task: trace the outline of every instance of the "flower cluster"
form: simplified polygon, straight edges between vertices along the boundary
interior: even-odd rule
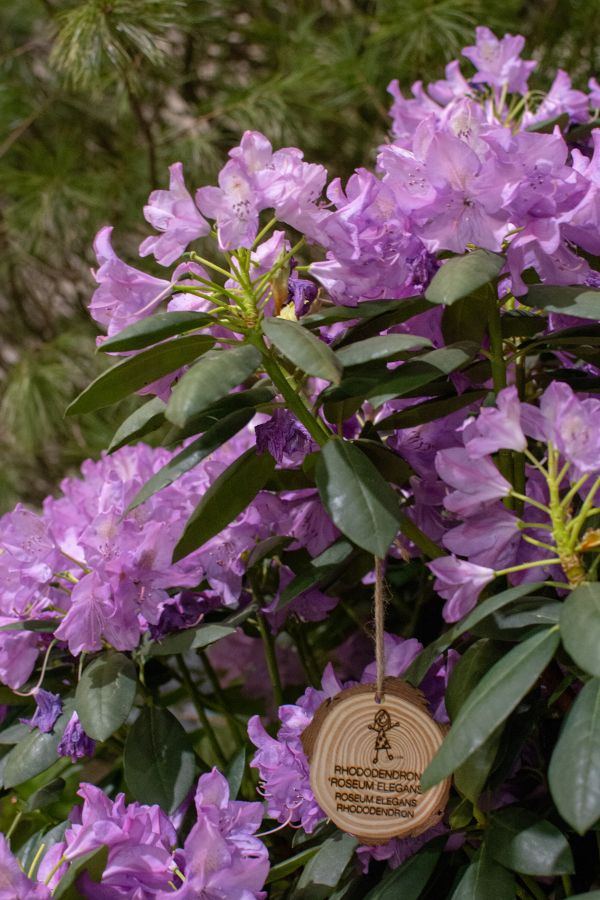
[[[227,780],[215,769],[199,779],[194,799],[197,821],[191,829],[182,848],[177,849],[177,834],[174,822],[158,807],[126,802],[123,793],[112,800],[100,789],[90,784],[82,784],[78,792],[84,804],[74,808],[64,838],[49,849],[40,861],[35,882],[25,876],[0,835],[0,886],[12,892],[0,895],[13,898],[49,898],[73,864],[85,855],[108,848],[108,861],[100,882],[95,884],[85,872],[77,881],[79,895],[90,900],[117,900],[135,896],[141,900],[204,897],[208,900],[259,900],[265,896],[262,891],[269,867],[267,851],[261,840],[254,836],[262,819],[261,803],[231,800]]]
[[[496,406],[483,408],[476,418],[466,420],[462,427],[463,446],[438,451],[434,465],[446,489],[443,504],[445,509],[463,522],[446,530],[441,542],[453,554],[428,564],[436,577],[435,590],[446,599],[443,616],[451,622],[461,619],[472,609],[482,588],[499,575],[506,574],[513,583],[550,578],[564,589],[589,579],[585,553],[597,547],[597,533],[587,525],[590,518],[599,512],[595,504],[600,492],[600,447],[596,433],[600,404],[596,398],[579,398],[567,384],[554,381],[541,396],[538,406],[520,402],[514,386],[499,392]],[[495,462],[492,455],[511,449],[522,455],[525,493],[517,492],[502,471],[502,456]],[[535,452],[528,449],[528,438],[532,441]]]

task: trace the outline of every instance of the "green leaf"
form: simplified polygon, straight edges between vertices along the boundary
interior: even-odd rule
[[[353,442],[369,459],[375,466],[385,480],[399,486],[404,486],[414,472],[407,462],[396,452],[379,441],[360,438]]]
[[[490,305],[495,305],[496,301],[493,297],[483,296],[479,294],[463,297],[444,309],[442,317],[441,329],[446,344],[467,340],[474,341],[480,345],[488,326],[489,312]]]
[[[254,408],[271,402],[276,394],[267,380],[262,380],[250,389],[227,395],[205,409],[201,414],[190,419],[184,428],[173,428],[165,440],[165,445],[171,447],[179,446],[184,439],[198,434],[207,430],[225,417],[236,411]]]
[[[342,364],[329,346],[300,324],[277,317],[263,319],[262,328],[264,333],[279,352],[304,372],[336,384],[340,383],[342,372]]]
[[[552,658],[559,642],[558,626],[540,632],[517,645],[490,669],[464,703],[448,735],[422,777],[421,783],[424,791],[449,775],[483,744],[494,731],[509,715],[531,688]]]
[[[136,350],[144,348],[162,341],[170,337],[210,325],[218,324],[215,316],[207,313],[190,311],[174,311],[154,314],[135,323],[103,342],[98,348],[103,352],[115,352]]]
[[[486,853],[484,848],[481,853],[467,868],[456,889],[451,896],[451,900],[515,900],[515,887],[514,878],[509,872]]]
[[[390,334],[382,336],[377,336],[353,343],[340,348],[336,354],[338,358],[344,367],[358,365],[377,360],[395,358],[408,351],[431,346],[431,342],[428,338],[403,334]]]
[[[505,263],[504,258],[498,254],[485,250],[479,249],[461,256],[452,258],[443,263],[434,276],[425,293],[426,300],[438,304],[449,305],[460,299],[469,295],[478,288],[494,280],[499,274]]]
[[[379,407],[384,403],[422,387],[439,378],[447,375],[464,365],[472,358],[477,349],[477,345],[466,342],[461,345],[449,346],[426,354],[401,365],[387,378],[368,390],[366,396],[374,407]]]
[[[165,637],[161,640],[151,644],[148,650],[148,656],[162,656],[183,653],[191,649],[200,649],[208,646],[234,633],[236,628],[230,626],[218,624],[206,624],[193,628],[187,629]]]
[[[125,419],[117,429],[108,447],[108,453],[113,452],[127,444],[138,440],[142,437],[160,427],[165,421],[166,404],[158,397],[153,397]]]
[[[63,778],[60,777],[53,780],[48,784],[42,787],[29,796],[25,805],[26,812],[32,812],[46,808],[62,798],[64,794],[66,783]]]
[[[600,655],[598,651],[600,644],[600,582],[580,584],[567,598],[563,605],[560,621],[562,641],[567,651],[577,665],[592,675],[600,677]]]
[[[81,900],[81,895],[75,883],[81,875],[86,873],[93,882],[99,883],[107,865],[109,851],[109,847],[100,847],[71,862],[68,871],[61,879],[53,894],[53,900]]]
[[[377,335],[392,326],[403,322],[432,308],[432,304],[422,297],[417,297],[394,301],[390,306],[389,310],[381,312],[377,315],[359,323],[348,330],[342,338],[335,345],[336,350],[345,345]],[[354,309],[369,311],[375,303],[380,303],[384,301],[369,301],[361,304]]]
[[[208,407],[227,395],[230,390],[237,386],[252,374],[260,364],[260,352],[251,345],[241,344],[225,350],[216,350],[208,354],[188,370],[174,388],[167,406],[166,417],[176,425],[182,427],[205,411]]]
[[[411,303],[419,302],[422,298],[409,298],[401,300],[384,300],[363,302],[354,307],[334,305],[328,307],[324,306],[316,312],[302,317],[302,326],[311,328],[331,324],[342,321],[367,320],[386,314],[398,314],[409,308]]]
[[[93,381],[69,406],[66,411],[67,416],[94,411],[113,404],[162,377],[193,361],[212,347],[215,339],[205,336],[188,336],[155,346],[141,352],[118,363]]]
[[[543,586],[540,582],[539,583],[523,584],[506,590],[483,601],[464,619],[451,628],[437,640],[424,649],[414,660],[403,675],[413,685],[418,686],[436,658],[466,632],[471,630],[481,622],[496,611],[505,607]]]
[[[287,877],[299,868],[307,863],[318,853],[320,848],[318,846],[309,848],[288,859],[285,860],[271,867],[268,875],[265,884],[273,883]]]
[[[129,731],[124,750],[124,775],[129,789],[136,800],[145,804],[158,804],[166,813],[172,813],[184,799],[193,783],[195,775],[195,760],[188,736],[177,718],[168,710],[155,707],[145,707]]]
[[[600,817],[600,679],[594,678],[585,685],[568,714],[551,758],[548,774],[551,793],[560,814],[580,835],[589,830]]]
[[[523,630],[551,626],[559,623],[563,605],[561,601],[553,601],[547,597],[525,597],[506,610],[500,610],[494,613],[483,622],[473,628],[473,633],[477,635],[503,641],[514,641],[523,640]]]
[[[50,767],[57,759],[57,748],[64,731],[73,711],[73,702],[69,699],[65,704],[61,715],[55,724],[53,731],[49,733],[42,733],[36,728],[14,746],[4,758],[3,779],[5,789],[21,784],[38,775]]]
[[[570,896],[567,900],[600,900],[600,890],[596,890],[583,894],[579,894]]]
[[[230,762],[225,773],[229,786],[231,800],[236,800],[244,775],[246,763],[246,750],[243,746],[234,756]]]
[[[9,631],[28,631],[44,633],[53,633],[57,626],[56,623],[46,619],[35,620],[21,620],[9,623],[0,627],[0,632]]]
[[[176,562],[195,550],[221,531],[244,510],[266,483],[275,468],[275,460],[268,454],[257,455],[255,447],[251,447],[228,467],[210,486],[204,494],[194,512],[186,524],[183,534],[174,550],[173,561]]]
[[[535,876],[549,876],[573,873],[574,869],[573,859],[569,845],[564,835],[551,823],[538,817],[535,813],[525,808],[510,807],[491,814],[486,845],[494,859],[507,868],[520,873]]]
[[[327,586],[323,582],[334,580],[338,573],[346,567],[349,559],[354,552],[354,547],[348,542],[342,539],[336,542],[311,561],[309,565],[297,574],[282,592],[277,608],[279,610],[284,608],[301,594],[310,589],[316,587],[323,589]]]
[[[470,646],[457,663],[450,676],[445,697],[446,707],[451,721],[455,720],[466,698],[470,695],[481,679],[489,670],[504,654],[504,650],[490,641],[483,639]]]
[[[399,867],[384,875],[380,883],[366,895],[365,900],[417,900],[422,894],[431,876],[441,854],[441,849],[437,841],[418,851]]]
[[[242,409],[230,414],[210,428],[199,438],[187,446],[156,473],[137,493],[127,508],[127,512],[131,511],[156,493],[172,483],[185,473],[193,468],[237,433],[255,416],[255,409]]]
[[[532,307],[545,309],[550,312],[555,312],[600,321],[600,291],[591,289],[584,286],[564,286],[535,284],[530,286],[526,297],[520,298],[522,302]]]
[[[137,685],[136,669],[134,664],[124,653],[108,652],[99,655],[86,667],[77,686],[75,697],[75,707],[84,730],[93,740],[104,741],[109,737],[126,721],[134,702]]]
[[[482,791],[497,758],[501,740],[505,725],[500,725],[468,759],[454,771],[454,784],[457,790],[473,804],[477,804]]]
[[[378,557],[384,558],[398,531],[399,509],[396,495],[372,463],[359,448],[348,442],[332,438],[323,448],[316,464],[315,477],[321,498],[325,508],[335,525],[354,543]]]
[[[325,841],[303,871],[296,888],[289,900],[322,900],[332,894],[353,857],[358,841],[354,836],[338,831]]]
[[[486,390],[467,392],[439,400],[429,400],[388,416],[378,421],[376,426],[379,431],[410,428],[444,417],[458,410],[482,400],[488,394]]]

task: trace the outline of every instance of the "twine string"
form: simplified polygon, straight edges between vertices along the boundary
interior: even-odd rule
[[[375,702],[380,703],[384,696],[385,660],[384,630],[385,604],[384,560],[376,557],[375,562],[375,590],[374,595],[375,641],[376,683]]]

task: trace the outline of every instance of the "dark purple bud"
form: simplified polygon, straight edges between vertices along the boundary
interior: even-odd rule
[[[29,725],[31,729],[37,727],[42,733],[48,733],[52,731],[54,725],[61,713],[63,704],[59,695],[44,690],[40,688],[35,692],[35,700],[37,707],[31,719],[20,719],[21,723]]]
[[[256,447],[259,454],[267,452],[271,454],[279,465],[283,462],[284,456],[294,462],[298,462],[310,451],[312,444],[310,436],[306,430],[295,418],[291,413],[283,409],[276,409],[269,421],[256,427]]]
[[[74,712],[69,721],[57,749],[58,755],[64,757],[70,757],[72,762],[76,762],[80,758],[93,756],[95,751],[96,742],[89,737],[82,728],[78,715]]]
[[[288,282],[288,302],[293,302],[297,319],[306,314],[318,294],[318,287],[314,282],[297,277],[291,276]]]
[[[425,291],[439,266],[438,260],[424,248],[414,257],[406,259],[407,264],[412,273],[412,284],[418,292]]]

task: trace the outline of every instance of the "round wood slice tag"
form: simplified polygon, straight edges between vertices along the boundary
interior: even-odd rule
[[[312,722],[302,734],[302,743],[310,764],[310,783],[317,802],[326,814],[340,829],[355,836],[367,844],[381,844],[394,837],[416,836],[440,821],[447,803],[451,780],[447,779],[424,793],[420,787],[420,778],[443,741],[446,730],[431,717],[423,694],[398,678],[386,678],[381,702],[375,702],[375,684],[357,686],[342,691],[319,707]]]

